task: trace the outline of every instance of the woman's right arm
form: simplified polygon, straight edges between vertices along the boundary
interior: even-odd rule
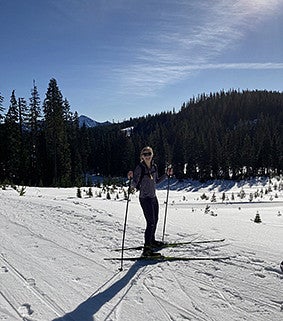
[[[134,171],[129,171],[128,174],[128,179],[132,179],[132,181],[131,186],[135,188],[138,184],[140,179],[141,173],[141,167],[139,166],[137,166]]]

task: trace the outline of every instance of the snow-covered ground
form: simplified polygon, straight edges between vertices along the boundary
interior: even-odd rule
[[[172,181],[169,199],[165,241],[187,241],[226,238],[222,243],[200,243],[172,249],[163,249],[161,253],[176,256],[231,256],[231,260],[174,262],[135,262],[125,261],[123,271],[119,271],[120,262],[103,260],[108,257],[118,257],[122,254],[112,250],[121,246],[126,204],[122,191],[115,191],[107,201],[105,192],[98,198],[99,190],[93,187],[94,196],[90,198],[82,189],[82,198],[77,198],[77,189],[37,188],[27,188],[23,196],[11,188],[0,191],[0,320],[75,321],[109,320],[158,321],[199,320],[206,321],[233,320],[266,321],[281,320],[283,316],[283,274],[280,269],[280,263],[283,259],[283,199],[282,182],[274,179],[271,184],[266,180],[249,183],[214,182],[204,185],[189,182],[177,183]],[[138,195],[132,195],[129,207],[125,246],[142,245],[145,222],[138,201]],[[160,220],[157,234],[160,239],[162,234],[166,194],[166,181],[163,187],[157,191],[160,204]],[[139,255],[137,251],[126,251],[125,257]],[[257,212],[263,223],[253,222]],[[239,198],[241,193],[246,194],[245,198]]]

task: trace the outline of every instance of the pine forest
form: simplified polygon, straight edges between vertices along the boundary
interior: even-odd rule
[[[109,178],[126,177],[127,172],[137,165],[141,148],[148,145],[153,147],[155,161],[158,165],[159,173],[163,174],[167,164],[173,164],[175,175],[178,179],[189,178],[203,181],[215,179],[229,179],[238,180],[261,176],[271,176],[282,175],[283,167],[283,93],[260,90],[234,90],[199,95],[182,104],[179,111],[167,111],[154,115],[147,115],[121,122],[90,128],[79,126],[79,117],[77,112],[72,112],[68,100],[64,98],[55,79],[51,79],[42,103],[35,82],[28,99],[16,97],[16,91],[12,90],[8,103],[0,93],[0,183],[5,183],[38,186],[79,186],[85,183],[85,176],[94,174]]]

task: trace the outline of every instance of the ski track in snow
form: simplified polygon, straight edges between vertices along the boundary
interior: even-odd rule
[[[178,248],[161,250],[166,254],[183,256],[230,255],[232,259],[223,261],[157,262],[124,262],[124,270],[118,273],[119,263],[102,260],[114,254],[110,250],[121,246],[125,205],[125,201],[93,198],[76,199],[76,189],[51,189],[27,188],[27,195],[20,197],[14,190],[0,191],[1,206],[0,211],[0,320],[51,321],[122,321],[126,320],[143,321],[178,321],[182,320],[211,321],[231,320],[268,321],[278,320],[283,317],[282,274],[278,266],[283,259],[282,253],[283,243],[282,239],[283,217],[278,214],[282,209],[282,190],[276,202],[269,201],[269,196],[260,203],[239,202],[232,204],[219,203],[215,204],[196,201],[196,195],[201,195],[204,191],[197,193],[186,193],[187,202],[180,201],[184,191],[170,191],[171,203],[168,207],[166,236],[170,241],[217,238],[225,237],[225,243],[193,244]],[[126,246],[142,245],[144,222],[137,196],[133,194],[129,207],[129,218],[127,223]],[[160,217],[159,236],[162,230],[165,190],[158,191],[160,203]],[[252,222],[256,211],[260,211],[263,223],[259,225]],[[206,204],[210,205],[214,215],[204,214]],[[128,251],[125,256],[137,255],[135,251]],[[208,187],[205,193],[212,193]]]
[[[5,272],[11,272],[9,273],[13,275],[13,277],[17,279],[24,289],[25,288],[34,295],[40,300],[50,309],[56,314],[54,315],[60,316],[63,312],[64,314],[64,310],[59,306],[50,298],[36,286],[35,281],[33,278],[28,278],[28,279],[25,277],[2,255],[0,257],[0,262],[2,262],[2,266],[4,266],[8,270]],[[26,304],[21,305],[18,310],[19,314],[25,316],[23,317],[27,317],[26,314],[32,314],[29,304],[25,303]],[[10,302],[5,295],[1,292],[2,295],[5,299],[12,307],[13,305],[14,304]],[[9,292],[8,288],[6,292]]]

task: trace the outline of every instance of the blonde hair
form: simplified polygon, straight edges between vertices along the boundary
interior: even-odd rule
[[[144,152],[148,152],[147,151],[152,153],[153,156],[153,149],[149,146],[147,146],[143,148],[140,153],[140,158],[142,161],[142,156]]]

